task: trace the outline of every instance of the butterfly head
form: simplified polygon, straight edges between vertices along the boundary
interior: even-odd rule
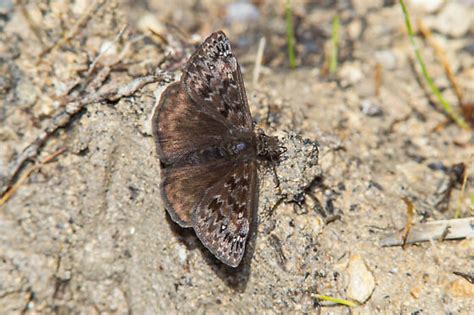
[[[269,136],[265,135],[262,130],[257,130],[257,154],[258,156],[271,161],[278,161],[280,157],[287,149],[281,145],[277,137]]]

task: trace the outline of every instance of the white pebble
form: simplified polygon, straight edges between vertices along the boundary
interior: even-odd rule
[[[369,299],[373,292],[375,288],[375,279],[372,273],[368,268],[363,259],[360,255],[353,255],[350,259],[348,266],[347,271],[349,278],[349,283],[347,289],[347,296],[351,299],[356,301],[360,303],[364,303]]]

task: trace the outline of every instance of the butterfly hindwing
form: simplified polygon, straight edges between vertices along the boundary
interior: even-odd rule
[[[174,165],[163,169],[161,189],[166,208],[173,220],[181,226],[186,227],[190,227],[193,225],[191,219],[193,210],[202,198],[208,188],[212,186],[228,173],[229,168],[232,167],[232,161],[224,160],[215,160],[194,164]]]
[[[244,163],[239,163],[218,182],[209,188],[204,196],[193,212],[192,220],[194,229],[201,242],[220,260],[229,265],[235,267],[239,264],[244,254],[247,240],[250,230],[256,200],[257,186],[257,173],[255,161]]]

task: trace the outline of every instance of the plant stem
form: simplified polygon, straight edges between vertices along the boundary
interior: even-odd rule
[[[339,18],[337,15],[333,18],[332,29],[332,38],[331,36],[332,47],[330,60],[330,64],[329,68],[330,74],[334,74],[336,72],[337,68],[338,47],[339,39],[339,31],[340,23]]]
[[[295,52],[295,40],[293,30],[293,25],[292,10],[290,0],[286,0],[285,10],[286,16],[287,32],[288,52],[290,67],[293,69],[297,68],[296,67]]]
[[[445,100],[440,91],[436,86],[433,81],[429,74],[423,59],[416,44],[414,37],[414,33],[411,24],[410,18],[406,7],[403,0],[399,0],[404,16],[409,38],[416,57],[417,61],[421,68],[422,74],[426,81],[432,92],[436,97],[446,113],[452,120],[462,128],[467,129],[469,128],[467,124],[464,119],[455,112],[450,104]]]

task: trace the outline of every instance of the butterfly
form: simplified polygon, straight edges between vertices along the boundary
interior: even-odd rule
[[[238,267],[245,253],[246,243],[251,231],[253,214],[258,206],[258,183],[257,160],[277,161],[282,150],[277,138],[265,135],[261,130],[255,130],[247,99],[244,83],[239,64],[231,49],[229,40],[223,31],[217,31],[205,39],[185,64],[180,81],[170,84],[163,92],[153,115],[152,122],[153,133],[162,170],[161,191],[165,207],[173,221],[185,228],[193,228],[197,236],[205,247],[218,259],[229,266]]]

